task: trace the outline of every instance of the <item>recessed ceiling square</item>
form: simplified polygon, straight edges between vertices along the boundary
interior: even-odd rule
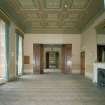
[[[30,13],[26,15],[28,16],[27,17],[32,19],[33,18],[38,18],[38,16],[39,15]]]
[[[37,9],[36,0],[18,0],[20,4],[23,9]]]
[[[40,22],[32,22],[32,26],[39,26],[40,24]]]
[[[69,18],[78,18],[79,16],[79,14],[69,14]]]
[[[73,0],[72,8],[81,9],[85,8],[88,4],[89,0]]]
[[[57,19],[57,16],[59,15],[55,14],[48,14],[48,18],[51,19]]]
[[[64,24],[64,26],[75,26],[75,23],[74,23],[70,21],[65,21]]]
[[[60,8],[61,1],[60,3],[61,0],[46,0],[45,5],[46,8],[49,9],[56,9]]]
[[[48,27],[52,28],[50,27],[56,27],[57,25],[57,23],[53,21],[54,22],[48,22]]]

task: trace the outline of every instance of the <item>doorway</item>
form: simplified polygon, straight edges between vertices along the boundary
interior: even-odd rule
[[[100,62],[105,62],[105,45],[99,45],[98,43],[97,48],[97,61]]]
[[[85,51],[81,52],[80,56],[81,62],[81,74],[84,75],[85,75],[85,52],[83,52]]]
[[[33,65],[34,63],[33,68],[33,73],[36,74],[43,74],[44,72],[44,68],[43,67],[44,63],[43,56],[43,50],[44,52],[43,48],[43,44],[33,44],[33,58],[34,56],[33,61]]]
[[[33,73],[35,74],[39,73],[37,74],[42,74],[46,72],[46,73],[49,72],[58,72],[67,73],[71,73],[72,67],[72,44],[33,44]]]
[[[49,69],[58,69],[59,67],[59,52],[53,51],[48,51],[50,52],[46,52],[46,68]]]
[[[62,57],[61,61],[62,62],[61,65],[62,63],[61,67],[63,67],[61,69],[63,73],[71,73],[72,71],[72,59],[71,61],[72,57],[72,44],[63,44],[62,47],[62,54],[61,59]]]
[[[63,47],[59,44],[44,44],[44,72],[46,73],[50,73],[61,72],[61,67],[60,69],[61,63],[61,47]]]

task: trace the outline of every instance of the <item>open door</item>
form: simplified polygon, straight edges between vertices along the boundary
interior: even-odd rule
[[[71,68],[72,64],[71,58],[72,56],[72,44],[64,44],[62,47],[62,61],[61,65],[62,69],[61,67],[63,73],[70,73],[71,71],[72,66]]]
[[[43,57],[43,50],[44,52],[43,45],[41,44],[34,44],[33,47],[33,53],[34,59],[33,60],[34,64],[33,68],[34,66],[33,71],[35,73],[43,74],[44,72],[44,68],[43,67],[44,63],[43,60],[44,62]]]
[[[46,68],[49,69],[49,52],[46,52]]]
[[[85,52],[83,52],[85,51],[81,52],[80,56],[81,62],[81,74],[84,75],[85,75]]]

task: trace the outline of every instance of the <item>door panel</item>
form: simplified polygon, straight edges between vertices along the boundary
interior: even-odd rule
[[[33,52],[34,60],[33,58],[34,62],[34,69],[33,67],[34,71],[32,72],[36,73],[43,74],[43,63],[44,65],[43,60],[43,45],[39,44],[34,44],[33,47]]]
[[[66,44],[62,46],[62,71],[63,73],[67,73],[71,72],[72,60],[71,62],[72,52],[72,45],[70,44]]]
[[[42,44],[40,44],[40,48],[39,53],[40,59],[39,63],[40,61],[39,65],[40,63],[39,67],[40,65],[40,74],[43,74],[44,72],[44,48]]]
[[[83,74],[84,76],[85,72],[85,52],[81,52],[81,58],[80,56],[81,62],[81,74]]]
[[[49,66],[49,52],[46,52],[46,67],[48,70]]]
[[[62,46],[61,53],[62,51],[61,56],[62,54],[61,58],[62,56],[61,61],[61,70],[63,74],[65,71],[65,48],[63,44]]]

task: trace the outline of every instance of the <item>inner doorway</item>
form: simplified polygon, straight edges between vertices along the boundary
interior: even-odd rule
[[[58,69],[59,67],[59,52],[53,51],[50,51],[46,52],[46,68],[49,69]]]
[[[52,72],[61,72],[61,50],[62,46],[59,44],[44,44],[44,71],[45,73]]]

